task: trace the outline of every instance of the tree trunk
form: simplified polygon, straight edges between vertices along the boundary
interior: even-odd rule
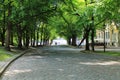
[[[90,30],[90,28],[86,29],[88,28],[84,29],[84,33],[83,38],[78,46],[82,46],[81,45],[85,39],[86,39],[89,34]]]
[[[37,33],[37,37],[36,46],[38,46],[39,36],[39,32],[38,29],[36,35]]]
[[[120,48],[120,37],[119,34],[120,36],[120,32],[119,30],[118,37],[118,45]]]
[[[10,45],[14,45],[13,38],[13,33],[11,28],[11,30],[10,41]]]
[[[35,45],[36,35],[35,34],[35,30],[34,28],[33,40],[33,48]]]
[[[17,29],[18,41],[18,48],[21,49],[22,49],[22,33],[21,26],[19,25],[17,25]]]
[[[5,9],[5,4],[4,7],[4,12],[3,16],[4,14],[3,19],[3,23],[4,25],[2,29],[2,35],[1,36],[2,40],[1,38],[2,46],[4,46],[5,40],[5,35],[6,29],[5,31],[6,23],[6,18],[5,20],[6,16]]]
[[[95,51],[94,46],[94,29],[92,29],[91,36],[91,41],[92,43],[91,42],[92,51]]]
[[[25,47],[26,43],[26,32],[24,30],[23,37],[23,44]]]
[[[42,31],[41,34],[41,38],[40,45],[42,45],[43,40],[42,35]]]
[[[72,35],[72,46],[76,46],[76,35]]]
[[[7,26],[6,33],[5,46],[6,50],[10,51],[10,41],[11,29],[11,22],[8,22]]]
[[[33,46],[32,35],[33,35],[31,31],[30,38],[31,46]]]
[[[4,46],[5,40],[5,30],[6,32],[5,28],[5,26],[2,31],[1,38],[2,46]]]
[[[11,27],[12,29],[11,24],[12,24],[10,20],[8,20],[6,29],[6,33],[5,46],[6,50],[9,50],[10,52],[10,41],[11,31]],[[11,8],[12,10],[11,2],[9,2],[8,7],[8,19],[11,15]]]
[[[89,37],[87,35],[86,39],[86,43],[85,50],[87,51],[91,50],[89,48]]]
[[[40,45],[43,45],[43,30],[44,24],[42,24],[41,31],[41,38]]]
[[[92,51],[95,51],[94,46],[94,35],[95,31],[94,24],[94,16],[92,15],[91,21],[92,19],[92,23],[91,28],[92,26],[91,31],[91,38],[92,44],[91,42]]]
[[[67,41],[68,45],[71,45],[71,38],[68,38]]]
[[[19,35],[18,40],[18,48],[21,49],[22,49],[22,35]]]
[[[89,32],[91,31],[87,30],[86,31],[86,43],[85,50],[89,51],[90,50],[89,45]]]
[[[83,42],[86,38],[85,34],[83,37],[83,38],[79,44],[78,47],[80,47]]]
[[[30,30],[26,29],[26,42],[25,47],[28,48],[29,46],[29,31]]]
[[[44,32],[43,30],[43,47],[45,45],[45,41]]]

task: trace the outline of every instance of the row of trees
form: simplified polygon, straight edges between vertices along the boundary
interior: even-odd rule
[[[119,5],[120,1],[116,0],[48,0],[1,0],[0,3],[0,40],[3,47],[5,44],[5,48],[10,51],[10,45],[17,45],[20,50],[23,46],[28,47],[30,46],[28,45],[34,46],[38,46],[39,44],[38,45],[39,41],[41,45],[45,45],[49,43],[50,39],[51,41],[58,35],[64,37],[68,42],[69,46],[70,45],[76,46],[76,40],[79,36],[82,40],[79,45],[85,40],[86,40],[86,50],[90,50],[89,47],[89,40],[91,40],[92,51],[93,50],[94,52],[94,42],[95,32],[97,28],[103,28],[103,26],[106,22],[110,21],[114,21],[117,25],[119,25],[120,17],[119,13],[120,13]]]
[[[14,45],[14,43],[16,43],[18,47],[18,48],[22,48],[23,46],[27,47],[31,44],[33,46],[38,45],[38,44],[40,40],[38,39],[41,39],[41,44],[45,44],[49,41],[51,33],[50,35],[51,28],[48,25],[48,18],[52,16],[53,16],[54,12],[56,8],[56,6],[52,0],[51,1],[43,0],[1,0],[0,3],[0,40],[2,44],[3,47],[5,43],[5,48],[8,50],[10,50],[10,45]]]
[[[84,40],[86,40],[86,44],[85,48],[86,50],[90,50],[90,46],[89,42],[91,41],[91,47],[93,52],[94,50],[94,40],[96,29],[100,28],[103,29],[108,22],[112,22],[113,20],[117,25],[119,22],[119,16],[120,11],[119,4],[120,1],[116,0],[117,1],[111,0],[65,0],[63,4],[59,4],[57,10],[59,17],[58,16],[53,19],[54,20],[55,20],[57,25],[55,25],[57,30],[57,33],[59,33],[59,35],[63,36],[67,39],[68,43],[69,44],[75,46],[76,44],[76,40],[79,36],[82,39],[79,45],[80,46]]]

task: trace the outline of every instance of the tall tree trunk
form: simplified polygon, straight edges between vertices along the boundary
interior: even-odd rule
[[[92,51],[95,51],[94,46],[94,31],[96,30],[92,29],[91,36],[91,40],[92,44],[91,42]]]
[[[49,43],[50,40],[48,36],[47,41],[47,45],[50,45],[50,41]]]
[[[41,38],[40,45],[42,45],[43,41],[42,34],[41,32]]]
[[[6,40],[5,45],[6,50],[9,50],[10,52],[10,41],[11,29],[11,22],[8,22],[6,32],[6,37],[5,42]]]
[[[39,36],[39,31],[38,29],[36,34],[37,36],[36,46],[38,46]]]
[[[118,45],[120,48],[120,37],[119,34],[120,36],[120,32],[119,30],[118,37]]]
[[[22,33],[21,26],[19,25],[17,25],[17,29],[18,41],[18,48],[21,49],[22,49]]]
[[[32,35],[33,35],[31,31],[30,38],[30,42],[31,44],[29,45],[33,46],[33,44]]]
[[[43,31],[43,45],[46,45],[45,33],[44,28]]]
[[[25,47],[28,48],[29,46],[29,39],[30,39],[29,35],[29,31],[30,30],[26,29],[26,42]]]
[[[26,32],[24,30],[23,35],[23,44],[25,47],[26,43]]]
[[[13,33],[11,28],[11,30],[10,41],[10,45],[14,45],[13,38],[14,38]]]
[[[67,41],[68,45],[71,45],[71,38],[68,38]]]
[[[86,43],[85,50],[89,51],[90,50],[89,45],[89,32],[91,31],[87,30],[86,31]]]
[[[6,29],[5,31],[6,23],[6,18],[5,20],[6,16],[5,9],[5,4],[4,7],[4,11],[3,16],[4,14],[3,19],[3,23],[4,25],[2,29],[2,35],[1,36],[2,40],[1,38],[2,44],[2,46],[4,46],[5,40],[5,35]],[[3,1],[3,3],[4,3],[4,2]]]
[[[92,15],[91,21],[92,19],[92,23],[91,28],[92,26],[91,31],[91,38],[92,44],[91,42],[92,51],[95,51],[94,46],[94,35],[95,31],[94,24],[94,16]]]
[[[11,30],[11,24],[12,24],[10,20],[8,20],[6,29],[6,33],[5,46],[6,50],[9,50],[10,52],[10,42]],[[11,2],[9,2],[8,7],[8,19],[11,15],[11,11],[12,5],[11,7]]]
[[[44,24],[42,24],[41,31],[41,38],[40,45],[43,45],[43,30]]]
[[[2,46],[4,46],[5,40],[5,30],[6,32],[5,28],[5,26],[2,30],[1,38]]]
[[[36,35],[35,34],[35,30],[34,28],[33,40],[33,48],[35,45]]]
[[[89,34],[90,30],[90,28],[86,29],[88,28],[84,29],[84,34],[82,39],[79,45],[77,46],[81,46],[81,45],[85,39],[86,39]]]
[[[73,34],[72,37],[72,46],[76,46],[76,37],[77,39],[76,35]]]

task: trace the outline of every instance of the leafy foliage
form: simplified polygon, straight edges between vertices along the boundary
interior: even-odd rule
[[[118,0],[1,0],[0,3],[0,36],[2,43],[5,43],[5,37],[1,35],[7,35],[7,31],[10,27],[12,31],[8,31],[10,35],[14,32],[13,37],[15,37],[18,44],[19,45],[21,44],[25,46],[27,43],[27,47],[33,40],[35,44],[37,38],[37,41],[45,40],[49,41],[49,39],[52,40],[58,36],[60,36],[66,38],[69,42],[71,39],[74,40],[78,37],[81,37],[86,28],[92,28],[96,29],[99,28],[103,28],[103,24],[109,21],[113,21],[119,26],[118,24],[120,23],[120,1]],[[24,41],[24,45],[22,42],[20,41]],[[94,21],[91,19],[94,18]],[[10,45],[10,44],[11,43],[7,44]],[[9,37],[12,38],[11,36]]]

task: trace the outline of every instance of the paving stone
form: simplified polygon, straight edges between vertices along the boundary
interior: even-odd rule
[[[107,56],[103,55],[93,54],[88,54],[82,53],[78,50],[72,48],[54,47],[47,48],[49,47],[42,49],[40,48],[42,51],[43,49],[42,54],[37,51],[31,53],[33,54],[29,55],[25,55],[13,63],[5,73],[2,79],[3,80],[120,80],[120,59],[116,60],[112,57]],[[35,54],[37,55],[32,55]]]

